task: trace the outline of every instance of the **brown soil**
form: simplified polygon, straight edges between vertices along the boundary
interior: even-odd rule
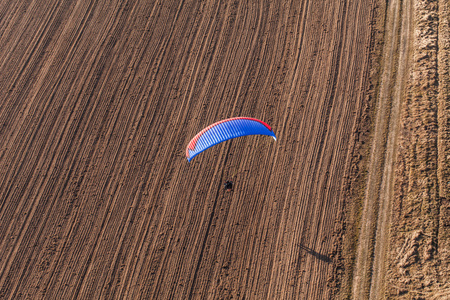
[[[409,41],[412,34],[412,25],[411,6],[409,1],[394,1],[389,2],[386,7],[386,13],[384,25],[384,42],[382,52],[382,65],[377,93],[377,103],[375,113],[373,133],[370,150],[370,159],[368,164],[366,181],[364,189],[364,198],[360,222],[361,228],[358,234],[358,239],[355,262],[352,289],[352,295],[354,299],[381,299],[384,291],[384,284],[386,248],[389,240],[388,235],[390,221],[391,203],[393,196],[393,188],[394,164],[397,144],[399,112],[401,102],[408,76],[411,47]]]
[[[448,1],[416,1],[413,6],[414,24],[414,32],[412,40],[413,52],[411,58],[408,89],[403,101],[401,110],[399,143],[395,179],[395,194],[393,204],[388,263],[386,294],[387,298],[412,299],[450,299],[450,254],[449,250],[450,234],[450,199],[449,195],[450,179],[449,163],[450,159],[450,141],[449,54],[449,12]]]
[[[450,154],[449,50],[449,9],[447,1],[393,1],[387,3],[382,66],[379,89],[377,93],[377,106],[373,132],[365,191],[353,274],[352,299],[450,299],[449,238],[449,202],[448,189],[450,185],[449,166]]]
[[[292,0],[274,1],[2,1],[0,8],[0,299],[52,298],[123,299],[249,298],[254,299],[323,299],[351,297],[354,274],[360,272],[354,265],[365,191],[376,112],[375,100],[380,87],[384,8],[379,1]],[[425,158],[432,157],[433,163],[420,169],[435,174],[425,183],[430,193],[431,228],[423,231],[412,225],[402,241],[406,251],[429,254],[427,265],[446,259],[448,244],[448,163],[448,126],[434,126],[416,134],[437,133],[423,146]],[[203,128],[217,120],[237,116],[257,117],[272,125],[278,141],[263,137],[238,138],[213,147],[188,163],[184,156],[186,143]],[[448,85],[428,83],[435,92],[420,99],[438,97],[435,112],[436,124],[448,124]],[[437,63],[439,75],[448,78],[448,50],[428,53]],[[396,170],[396,199],[403,199],[401,185],[405,173],[400,160]],[[406,145],[404,134],[410,128],[406,116],[413,114],[402,105],[401,145]],[[412,91],[407,101],[414,102],[423,88],[411,81]],[[411,167],[410,152],[399,150],[399,156]],[[402,258],[404,268],[413,268],[417,262]],[[232,191],[222,190],[226,179],[234,182]],[[396,281],[398,272],[392,271],[385,280]],[[445,272],[445,263],[438,263],[437,272]],[[395,226],[404,215],[392,215]],[[436,279],[428,286],[445,287]],[[373,233],[368,239],[374,248]],[[388,140],[388,128],[382,131]]]

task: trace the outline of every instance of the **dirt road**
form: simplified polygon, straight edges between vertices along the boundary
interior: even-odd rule
[[[377,112],[365,193],[352,289],[352,296],[356,299],[448,299],[450,295],[448,263],[449,223],[448,170],[449,128],[448,57],[448,10],[446,1],[420,1],[390,1],[387,11],[384,44],[383,70],[379,91]]]
[[[386,271],[385,265],[387,246],[389,242],[389,231],[390,217],[393,194],[394,163],[395,159],[399,126],[399,114],[401,101],[405,91],[405,87],[409,77],[408,63],[410,58],[412,34],[412,7],[410,1],[390,1],[387,8],[384,43],[382,72],[377,100],[377,105],[374,129],[374,134],[371,147],[370,156],[363,208],[361,218],[361,227],[358,239],[355,268],[352,289],[352,298],[357,299],[382,299],[384,294],[384,275]]]
[[[179,299],[191,298],[328,299],[339,291],[343,270],[338,260],[342,248],[343,218],[349,200],[343,192],[352,173],[351,162],[359,155],[353,151],[360,137],[360,124],[368,99],[373,17],[376,1],[185,1],[0,1],[0,298]],[[259,137],[240,138],[220,145],[197,157],[189,164],[184,157],[185,146],[197,131],[216,121],[233,116],[257,117],[271,125],[279,139]],[[235,182],[233,193],[224,192],[221,185],[230,178]]]

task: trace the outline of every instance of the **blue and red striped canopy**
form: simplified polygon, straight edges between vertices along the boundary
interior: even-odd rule
[[[263,135],[272,136],[276,141],[276,136],[269,125],[262,121],[254,118],[242,117],[226,119],[215,123],[205,128],[196,135],[189,143],[186,149],[186,156],[189,161],[198,154],[211,147],[224,141],[234,138],[249,135]]]

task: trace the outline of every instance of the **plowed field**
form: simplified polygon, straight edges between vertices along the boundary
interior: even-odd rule
[[[346,221],[346,211],[354,205],[352,187],[363,171],[357,163],[364,162],[362,140],[367,138],[373,98],[373,53],[375,47],[377,1],[313,0],[255,1],[157,1],[13,1],[1,0],[0,10],[0,298],[169,299],[203,298],[288,299],[329,299],[336,296],[343,284],[348,287],[352,270],[343,254],[348,252],[355,229],[345,236],[346,225],[357,226]],[[188,163],[184,155],[187,143],[200,130],[213,122],[233,116],[255,117],[267,122],[277,135],[277,141],[261,136],[244,137],[223,143],[201,154]],[[234,182],[233,192],[225,192],[222,185],[227,179]]]

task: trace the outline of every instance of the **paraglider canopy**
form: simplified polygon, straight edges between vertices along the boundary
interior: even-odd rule
[[[276,141],[276,136],[269,125],[262,121],[254,118],[242,117],[226,119],[215,123],[205,128],[196,135],[189,143],[186,149],[186,157],[190,163],[192,158],[209,148],[224,141],[234,138],[249,135],[263,135],[272,136]]]

